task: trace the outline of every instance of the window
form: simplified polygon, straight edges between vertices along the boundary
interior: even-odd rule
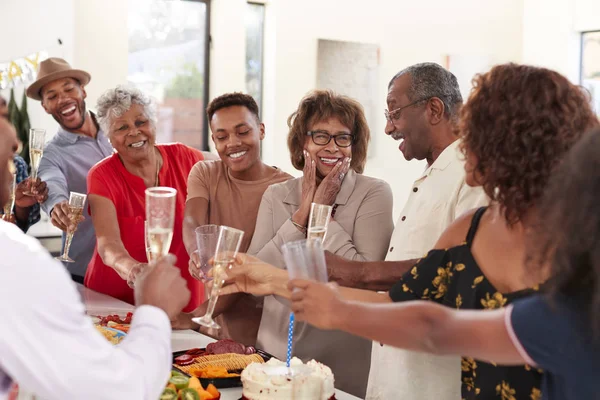
[[[262,113],[263,64],[264,38],[265,4],[249,2],[247,3],[246,18],[246,87],[247,93],[255,99]]]
[[[593,99],[594,108],[596,113],[600,115],[600,31],[595,31],[591,32],[584,32],[582,35],[582,50],[581,73],[581,84],[589,90]]]
[[[128,82],[136,86],[156,99],[158,104],[157,142],[180,142],[199,149],[208,150],[208,127],[205,116],[205,107],[208,97],[209,18],[210,14],[209,0],[129,0],[128,5],[129,54],[128,61]]]

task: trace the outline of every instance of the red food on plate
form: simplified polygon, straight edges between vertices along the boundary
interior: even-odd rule
[[[224,354],[229,353],[242,354],[246,354],[246,348],[244,345],[234,341],[230,339],[225,339],[212,343],[208,344],[206,348],[206,354]]]
[[[174,362],[179,365],[183,366],[192,364],[194,361],[194,357],[188,354],[184,354],[184,355],[179,356],[174,359]]]
[[[190,356],[196,357],[201,356],[206,354],[206,351],[203,349],[198,348],[194,348],[189,350],[184,354],[192,355]]]

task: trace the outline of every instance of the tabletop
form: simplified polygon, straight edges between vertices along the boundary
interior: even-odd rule
[[[114,314],[125,315],[126,313],[134,310],[134,306],[104,294],[99,293],[87,288],[80,284],[77,284],[78,289],[86,308],[87,315],[105,315]],[[172,349],[173,352],[195,348],[203,348],[216,340],[192,330],[174,330],[171,337]],[[237,400],[241,398],[242,388],[230,388],[228,389],[218,389],[221,393],[221,400]],[[336,390],[336,400],[357,400],[358,398],[342,391]]]

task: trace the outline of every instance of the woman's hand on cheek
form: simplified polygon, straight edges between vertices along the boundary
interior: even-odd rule
[[[349,170],[351,162],[351,158],[347,157],[337,163],[331,171],[322,181],[315,193],[313,201],[318,204],[333,205],[338,194],[341,188],[342,182]]]

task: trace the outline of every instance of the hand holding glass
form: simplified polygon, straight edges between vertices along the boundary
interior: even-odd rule
[[[219,226],[217,225],[210,224],[197,227],[195,230],[198,258],[198,266],[200,270],[200,276],[201,280],[206,281],[212,280],[212,278],[207,275],[212,266],[209,263],[210,259],[215,256],[219,234]]]
[[[213,264],[213,281],[211,293],[206,313],[203,317],[197,318],[193,318],[192,321],[203,326],[214,329],[220,329],[220,326],[213,320],[212,316],[219,296],[219,292],[223,284],[226,274],[227,268],[233,264],[245,232],[225,226],[219,227],[219,234]]]
[[[300,279],[313,280],[324,283],[328,281],[326,263],[321,238],[311,238],[313,239],[301,240],[287,243],[282,246],[282,252],[289,276],[289,280]]]
[[[82,216],[85,203],[87,195],[75,192],[71,192],[69,200],[69,218],[71,223],[67,230],[63,253],[63,254],[55,259],[62,261],[70,263],[75,262],[68,256],[73,237]],[[71,224],[75,224],[75,228],[71,229]]]
[[[325,237],[332,212],[332,206],[313,203],[312,202],[311,207],[307,232],[307,239],[320,238],[323,242],[325,239]]]
[[[7,204],[4,205],[4,214],[3,218],[7,221],[9,221],[14,209],[15,203],[16,178],[16,174],[12,173],[12,183],[10,188],[9,197]]]
[[[168,254],[172,242],[175,213],[175,205],[177,190],[169,187],[152,187],[145,190],[146,200],[146,219],[145,226],[146,250],[148,262],[155,260]]]
[[[30,129],[29,138],[29,150],[30,158],[31,174],[31,178],[30,182],[29,189],[24,192],[25,195],[32,196],[35,194],[32,191],[32,186],[37,179],[37,175],[40,162],[42,158],[44,149],[45,141],[45,137],[46,131],[43,129]]]

